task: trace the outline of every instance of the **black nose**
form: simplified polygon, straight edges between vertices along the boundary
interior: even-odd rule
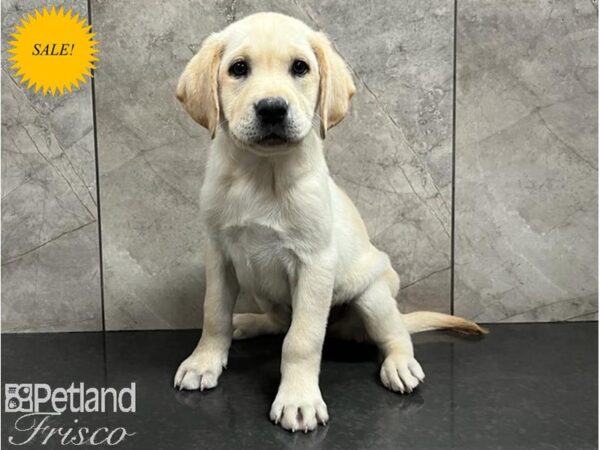
[[[255,105],[255,110],[257,115],[263,123],[270,124],[276,124],[280,123],[284,120],[288,110],[287,102],[282,97],[270,97],[259,100]]]

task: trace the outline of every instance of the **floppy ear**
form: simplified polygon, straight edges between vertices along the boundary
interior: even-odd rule
[[[319,89],[318,111],[321,118],[321,137],[325,139],[326,131],[340,122],[345,116],[348,110],[350,101],[356,89],[350,72],[345,63],[339,55],[334,49],[326,35],[322,33],[315,33],[312,40],[313,49],[316,55],[319,66],[320,83]]]
[[[193,119],[201,125],[209,130],[212,139],[215,135],[219,119],[218,78],[218,72],[224,43],[218,34],[213,34],[205,39],[200,50],[189,62],[179,79],[176,91],[176,96]]]

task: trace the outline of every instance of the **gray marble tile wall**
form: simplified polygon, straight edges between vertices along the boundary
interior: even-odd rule
[[[597,156],[597,32],[598,12],[596,2],[580,0],[569,2],[530,0],[516,4],[491,0],[462,0],[458,2],[456,111],[455,246],[455,312],[484,322],[513,321],[589,320],[597,318],[597,226]]]
[[[94,26],[102,46],[102,68],[96,73],[96,107],[101,201],[106,329],[171,328],[199,327],[203,292],[202,231],[199,214],[199,192],[208,138],[201,128],[188,118],[175,98],[174,89],[181,69],[199,47],[203,35],[226,24],[226,12],[212,6],[186,1],[117,2],[94,0],[91,4]]]
[[[187,116],[173,95],[180,72],[208,34],[247,14],[268,9],[292,15],[329,34],[354,74],[358,90],[349,116],[327,136],[326,151],[333,178],[353,197],[377,246],[389,253],[402,279],[403,310],[429,309],[455,312],[484,321],[536,321],[595,318],[597,295],[597,186],[596,123],[597,13],[593,2],[557,3],[527,0],[517,8],[499,1],[458,1],[456,56],[454,52],[455,1],[407,0],[395,4],[359,1],[337,2],[331,0],[129,1],[90,0],[91,13],[101,52],[95,83],[96,122],[98,161],[94,158],[91,85],[68,97],[42,98],[24,90],[13,81],[3,59],[2,96],[2,331],[98,330],[102,325],[99,270],[95,168],[98,164],[104,277],[104,311],[107,329],[193,328],[200,326],[204,285],[199,198],[208,134]],[[3,30],[37,2],[2,2]],[[455,153],[452,148],[454,55],[457,68]],[[452,300],[453,156],[455,160],[454,227],[454,306]],[[74,3],[85,13],[85,2]],[[253,308],[247,300],[240,308]]]
[[[41,96],[27,90],[14,79],[7,53],[7,38],[23,14],[41,6],[42,2],[9,0],[2,2],[2,143],[1,147],[2,169],[2,332],[52,331],[85,331],[102,329],[102,320],[96,192],[96,185],[91,87],[89,82],[79,91],[63,96]],[[79,0],[75,2],[55,2],[71,6],[83,17],[87,17],[87,2]]]

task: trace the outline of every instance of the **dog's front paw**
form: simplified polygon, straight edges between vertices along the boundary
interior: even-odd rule
[[[194,390],[198,389],[202,390],[209,389],[216,387],[218,382],[219,377],[227,363],[227,353],[223,354],[219,352],[208,352],[198,351],[193,353],[181,363],[174,378],[174,387],[179,389]]]
[[[419,363],[411,356],[404,354],[392,354],[387,356],[382,364],[380,372],[380,377],[383,385],[394,392],[409,393],[413,391],[418,385],[424,381],[425,375]]]
[[[312,389],[289,389],[282,385],[279,390],[270,410],[270,419],[276,423],[281,425],[284,429],[294,432],[300,430],[306,432],[314,430],[318,425],[318,423],[325,425],[329,419],[326,405],[322,398],[319,388],[316,386]]]

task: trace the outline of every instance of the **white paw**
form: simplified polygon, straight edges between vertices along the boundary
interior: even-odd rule
[[[317,428],[318,423],[325,425],[329,419],[326,403],[323,400],[318,386],[312,389],[287,389],[283,386],[280,386],[278,393],[272,405],[270,412],[270,419],[276,423],[281,425],[284,429],[294,432],[300,430],[306,432],[311,431]]]
[[[403,354],[392,354],[387,357],[382,364],[380,372],[380,377],[382,382],[385,387],[395,392],[406,393],[412,392],[418,385],[424,381],[425,375],[419,363],[411,356]]]
[[[174,378],[174,387],[180,389],[193,390],[200,389],[201,391],[213,388],[217,386],[219,376],[227,364],[227,354],[223,354],[219,352],[195,352],[181,363]]]

